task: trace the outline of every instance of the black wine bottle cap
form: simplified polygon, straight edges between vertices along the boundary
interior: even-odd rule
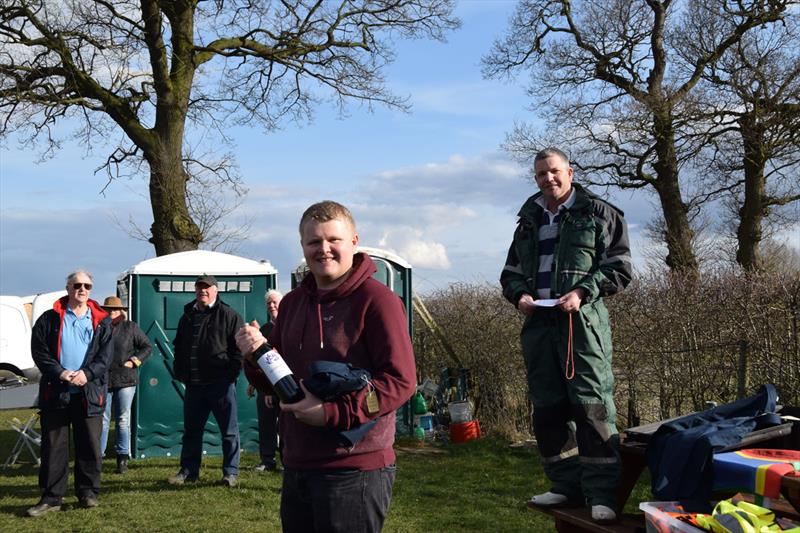
[[[261,356],[265,355],[268,351],[272,349],[271,345],[267,342],[264,343],[252,353],[252,357],[253,361],[257,361]]]

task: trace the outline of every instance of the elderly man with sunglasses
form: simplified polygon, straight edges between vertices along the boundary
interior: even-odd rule
[[[90,297],[92,278],[87,271],[76,271],[68,276],[66,282],[67,295],[56,301],[52,309],[41,315],[33,327],[31,339],[31,350],[34,361],[41,372],[38,401],[41,412],[42,453],[38,484],[42,492],[39,503],[27,510],[28,516],[35,517],[60,509],[68,481],[70,425],[72,429],[75,454],[74,484],[79,506],[86,508],[97,507],[100,487],[101,467],[100,438],[107,386],[106,379],[108,366],[112,356],[111,322],[106,311]]]

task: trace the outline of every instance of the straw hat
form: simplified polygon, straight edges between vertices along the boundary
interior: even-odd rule
[[[102,307],[107,310],[122,309],[127,309],[127,308],[118,297],[114,296],[110,296],[105,298],[104,302]]]

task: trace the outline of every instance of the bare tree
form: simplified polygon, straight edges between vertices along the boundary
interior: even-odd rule
[[[697,121],[709,125],[709,132],[700,130],[699,134],[707,147],[708,168],[723,182],[719,189],[728,195],[727,201],[736,222],[736,261],[747,271],[759,270],[765,267],[759,244],[770,234],[765,233],[765,223],[780,221],[780,208],[800,200],[800,184],[796,178],[800,167],[800,53],[798,46],[800,27],[797,14],[789,14],[783,24],[771,26],[744,36],[741,41],[727,51],[716,64],[710,66],[704,76],[707,83],[703,91],[698,91]]]
[[[510,150],[522,154],[541,147],[544,139],[568,146],[578,168],[585,171],[590,183],[626,188],[652,188],[658,196],[663,215],[667,265],[676,272],[695,274],[699,268],[692,246],[693,232],[690,219],[700,193],[686,195],[680,178],[682,166],[699,150],[684,133],[693,126],[686,119],[687,100],[704,72],[749,31],[783,17],[792,0],[684,0],[613,0],[606,2],[559,0],[521,0],[504,39],[496,41],[491,52],[484,57],[484,74],[489,77],[511,76],[523,69],[532,73],[530,93],[548,124],[545,135],[532,133],[529,127],[520,127],[510,141]],[[697,42],[693,53],[677,50],[683,33],[690,32]],[[707,24],[715,24],[719,31],[706,33]]]
[[[328,97],[343,111],[347,101],[361,102],[370,109],[374,102],[405,110],[407,101],[392,94],[386,87],[381,71],[393,59],[392,42],[397,37],[443,39],[444,32],[459,26],[452,16],[453,0],[235,0],[231,1],[167,0],[6,0],[0,7],[0,134],[19,131],[27,141],[44,140],[47,151],[59,147],[51,128],[60,120],[70,118],[80,120],[80,133],[87,147],[96,142],[105,147],[116,128],[122,131],[120,142],[105,162],[112,176],[124,165],[146,163],[149,174],[149,193],[153,216],[149,240],[159,255],[196,248],[204,237],[187,204],[187,183],[193,178],[186,166],[203,163],[225,182],[228,169],[186,158],[186,140],[194,131],[212,132],[224,141],[228,126],[258,124],[270,131],[286,121],[309,120],[316,104]]]

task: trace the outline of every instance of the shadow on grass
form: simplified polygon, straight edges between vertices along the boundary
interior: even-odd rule
[[[37,464],[30,462],[29,457],[27,462],[19,460],[13,465],[6,467],[0,467],[0,477],[5,478],[20,477],[37,476],[39,471],[39,467]],[[3,460],[5,460],[4,456]],[[2,486],[1,482],[0,486]]]

